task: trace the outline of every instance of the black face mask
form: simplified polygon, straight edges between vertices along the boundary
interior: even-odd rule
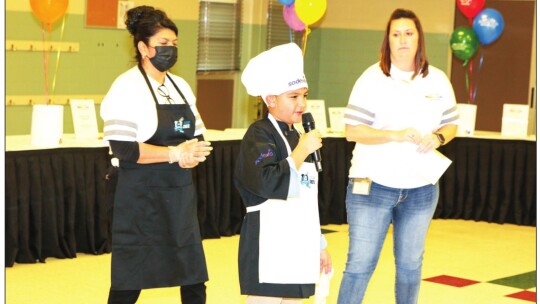
[[[177,60],[177,46],[155,46],[156,53],[154,57],[150,58],[150,62],[154,65],[155,68],[162,72],[169,70],[175,64]]]

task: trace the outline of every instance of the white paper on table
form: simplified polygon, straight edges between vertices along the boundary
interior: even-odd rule
[[[334,132],[340,133],[344,133],[345,131],[345,125],[343,121],[344,115],[346,108],[347,107],[330,107],[328,108],[330,123],[330,129]]]
[[[503,110],[501,130],[501,136],[507,136],[526,137],[528,134],[529,112],[529,106],[526,104],[503,104]]]
[[[438,151],[434,150],[427,153],[418,153],[416,158],[411,165],[413,170],[415,170],[418,175],[427,181],[432,184],[436,184],[442,175],[448,168],[452,162],[452,161]]]
[[[94,139],[98,138],[98,130],[94,100],[90,99],[71,99],[70,102],[72,114],[73,122],[74,129],[77,140],[81,140]]]

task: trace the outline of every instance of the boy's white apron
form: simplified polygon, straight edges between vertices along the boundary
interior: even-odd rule
[[[259,283],[305,284],[318,282],[320,271],[320,228],[318,208],[318,173],[313,163],[304,162],[298,172],[298,182],[300,186],[300,192],[298,197],[290,197],[286,200],[270,199],[257,206],[247,208],[247,212],[260,210],[259,262]],[[285,142],[289,156],[291,153],[291,148],[281,131],[274,117],[269,114],[268,116],[274,126]]]

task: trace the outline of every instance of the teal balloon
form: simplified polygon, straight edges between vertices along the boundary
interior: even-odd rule
[[[293,4],[295,0],[279,0],[280,3],[286,6],[289,6]]]
[[[474,30],[469,27],[462,26],[455,29],[451,36],[450,42],[450,46],[453,54],[460,59],[467,62],[471,58],[472,58],[478,49],[479,45],[478,38]]]

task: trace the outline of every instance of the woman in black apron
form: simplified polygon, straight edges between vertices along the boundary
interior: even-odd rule
[[[194,95],[184,79],[166,72],[177,62],[177,28],[164,12],[143,5],[128,11],[126,21],[127,28],[133,36],[139,64],[117,78],[103,101],[101,114],[104,120],[104,139],[109,141],[114,155],[119,161],[118,183],[115,194],[113,220],[111,286],[108,303],[135,303],[142,289],[163,287],[180,286],[182,303],[206,303],[205,282],[208,276],[197,217],[197,201],[190,168],[194,167],[206,159],[212,149],[209,143],[197,140],[205,129],[194,103]]]

